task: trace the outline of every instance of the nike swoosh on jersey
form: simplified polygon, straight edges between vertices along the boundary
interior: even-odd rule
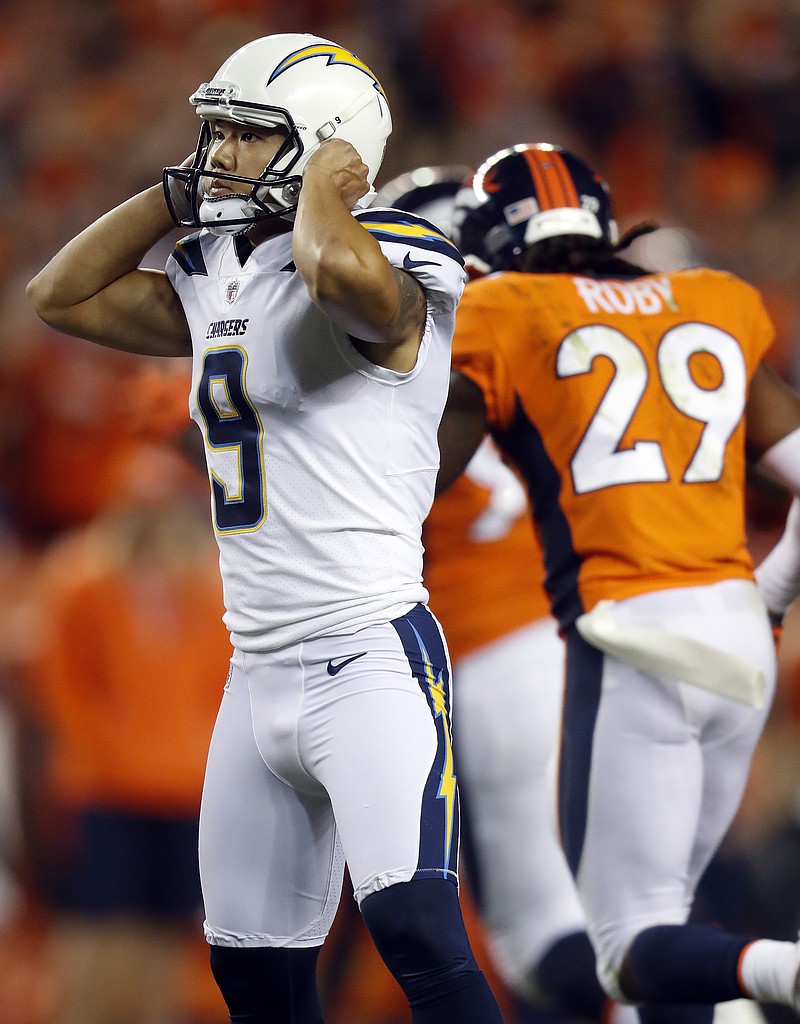
[[[425,266],[434,266],[439,265],[434,261],[415,260],[411,258],[410,252],[405,255],[403,262],[403,268],[409,270]]]
[[[334,676],[346,666],[352,662],[364,656],[367,652],[362,652],[335,664],[331,660],[327,664],[327,671],[330,676]]]

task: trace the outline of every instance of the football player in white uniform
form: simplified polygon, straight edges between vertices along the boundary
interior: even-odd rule
[[[378,950],[407,995],[414,1024],[497,1024],[501,1013],[468,944],[457,899],[458,802],[451,741],[448,655],[422,583],[421,525],[432,501],[438,465],[437,429],[446,398],[455,310],[464,284],[463,261],[446,236],[413,215],[364,208],[392,122],[383,89],[369,68],[343,47],[315,36],[289,34],[259,38],[236,51],[190,99],[203,123],[196,153],[181,166],[165,168],[163,181],[107,213],[64,247],[29,285],[29,295],[39,316],[56,329],[119,349],[157,356],[193,356],[191,411],[204,436],[226,606],[234,653],[209,755],[201,812],[200,859],[212,969],[235,1024],[318,1024],[322,1019],[315,978],[317,955],[334,917],[346,860],[360,907]],[[175,225],[199,228],[178,244],[164,274],[139,268],[145,253]]]

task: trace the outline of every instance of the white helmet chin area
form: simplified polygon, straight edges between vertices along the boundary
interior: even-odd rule
[[[198,210],[200,225],[215,234],[224,235],[236,235],[245,231],[257,221],[277,216],[294,217],[294,212],[288,215],[283,207],[277,207],[270,199],[272,190],[259,186],[246,194],[239,193],[213,197],[203,196]],[[287,202],[294,200],[295,207],[300,191],[301,185],[298,179],[282,187],[281,192]]]
[[[351,143],[367,166],[370,186],[379,171],[392,123],[386,96],[374,73],[353,53],[328,40],[310,34],[278,34],[254,40],[232,54],[210,82],[202,84],[189,99],[204,123],[191,167],[164,169],[164,190],[171,213],[179,225],[203,227],[220,234],[237,234],[260,220],[281,217],[293,221],[301,187],[303,169],[317,147],[325,140],[338,137]],[[287,140],[257,179],[225,174],[207,165],[212,119],[286,130]],[[205,190],[212,178],[230,181],[231,195],[205,197]],[[175,190],[182,190],[193,216],[181,219],[183,203],[175,203]]]
[[[216,234],[239,234],[258,218],[258,208],[249,195],[236,194],[223,197],[204,198],[199,209],[199,218],[202,225]]]

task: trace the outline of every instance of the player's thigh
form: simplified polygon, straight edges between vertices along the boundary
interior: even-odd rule
[[[689,869],[689,884],[693,892],[701,876],[728,830],[741,802],[750,771],[753,755],[766,721],[774,688],[774,670],[771,666],[772,649],[768,649],[763,665],[767,682],[767,701],[761,709],[738,702],[728,700],[703,734],[702,747],[704,768],[702,802],[696,837]],[[693,695],[695,700],[707,700],[709,696],[701,692]],[[735,628],[735,622],[724,628]]]
[[[685,921],[689,912],[697,879],[725,833],[736,810],[765,711],[694,686],[640,670],[594,649],[572,630],[568,642],[569,653],[561,766],[561,820],[565,843],[594,939],[613,960],[634,933],[651,924]],[[749,585],[732,582],[673,593],[651,594],[627,602],[626,614],[659,621],[665,631],[704,640],[712,636],[717,645],[764,670],[770,694],[774,658],[762,608],[753,604]]]
[[[650,923],[682,920],[687,912],[686,872],[693,847],[702,802],[703,780],[702,755],[696,728],[686,718],[678,684],[639,670],[615,658],[603,655],[572,630],[568,638],[568,663],[563,736],[560,766],[560,824],[565,847],[594,938],[609,931],[632,931]]]
[[[733,579],[707,585],[643,594],[619,603],[617,614],[632,625],[642,624],[662,630],[666,636],[684,637],[710,646],[706,658],[713,661],[715,648],[761,674],[764,685],[764,700],[762,708],[688,683],[665,678],[659,687],[660,695],[640,703],[635,722],[630,720],[625,728],[635,730],[655,744],[653,752],[663,758],[665,770],[669,770],[673,742],[688,743],[693,753],[687,759],[687,769],[695,765],[701,785],[694,836],[686,867],[685,887],[690,901],[697,880],[727,830],[738,807],[749,770],[752,753],[761,731],[774,688],[775,668],[774,643],[761,600],[752,581]],[[677,733],[648,717],[650,710],[671,720]],[[677,790],[671,805],[671,813],[682,797]],[[647,686],[657,677],[644,675]],[[699,752],[699,768],[694,744]]]
[[[457,868],[458,814],[450,725],[449,665],[438,624],[426,609],[420,608],[395,622],[362,630],[352,637],[328,638],[323,646],[336,664],[351,658],[330,686],[308,684],[309,704],[303,738],[304,761],[310,772],[323,784],[331,800],[357,899],[398,882],[405,882],[414,877],[455,877]],[[310,706],[313,698],[318,699],[319,711]]]
[[[454,743],[466,847],[470,854],[467,867],[483,917],[501,951],[503,962],[526,971],[558,937],[583,927],[583,915],[557,835],[555,817],[555,796],[552,766],[561,720],[564,653],[554,622],[548,619],[519,630],[464,658],[454,666]]]
[[[502,790],[511,775],[520,772],[530,779],[544,777],[551,761],[559,731],[564,679],[564,647],[553,620],[547,619],[530,624],[462,658],[453,668],[454,718],[453,727],[456,765],[464,785]]]
[[[200,818],[200,867],[206,916],[206,938],[221,945],[318,945],[327,934],[338,903],[343,873],[343,861],[329,800],[323,792],[303,792],[280,779],[264,761],[255,740],[248,679],[235,656],[233,670],[224,695],[210,745]],[[258,689],[260,679],[249,680]],[[290,678],[279,680],[290,686]]]

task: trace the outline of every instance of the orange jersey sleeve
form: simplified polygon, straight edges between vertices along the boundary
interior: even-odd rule
[[[484,465],[475,466],[473,461],[462,476],[436,500],[424,527],[425,559],[425,581],[429,591],[431,608],[442,623],[453,662],[533,621],[549,615],[549,600],[544,590],[544,572],[541,549],[535,536],[531,516],[523,486],[491,446],[481,453]]]
[[[752,578],[752,563],[746,546],[744,508],[744,410],[752,374],[772,341],[773,329],[756,290],[732,275],[706,268],[623,280],[600,280],[562,275],[505,273],[468,284],[458,313],[453,364],[482,388],[493,435],[528,482],[545,547],[548,584],[557,616],[565,626],[604,598],[618,599],[654,589],[702,584],[730,577]]]

